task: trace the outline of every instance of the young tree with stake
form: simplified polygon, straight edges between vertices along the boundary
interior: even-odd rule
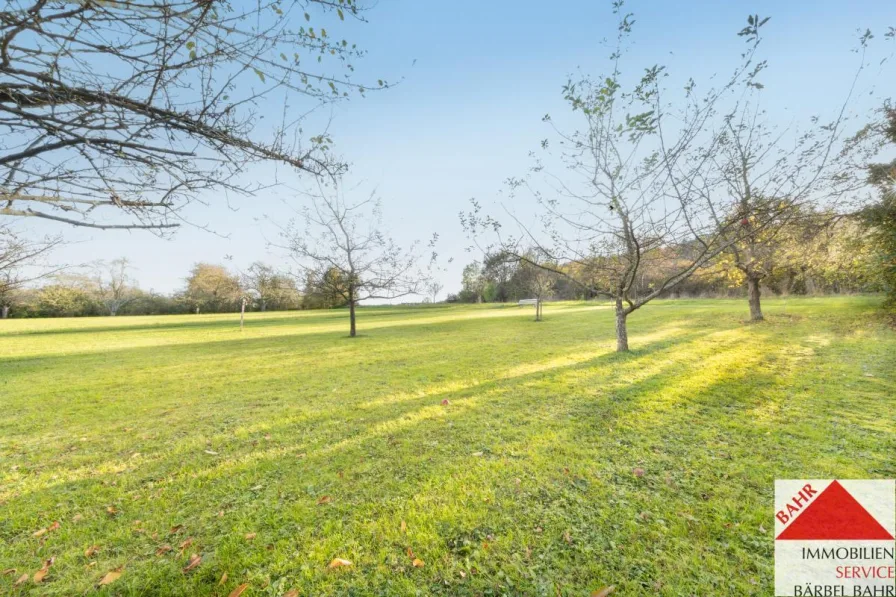
[[[340,188],[318,185],[318,192],[308,194],[310,205],[304,208],[302,218],[291,223],[283,233],[286,245],[299,271],[298,279],[313,281],[311,285],[342,299],[349,308],[351,338],[357,335],[356,310],[360,302],[368,300],[391,300],[425,291],[429,276],[418,266],[422,257],[420,244],[416,242],[406,249],[399,247],[383,230],[381,206],[372,193],[368,199],[355,203],[347,202]],[[433,247],[436,236],[429,246]]]

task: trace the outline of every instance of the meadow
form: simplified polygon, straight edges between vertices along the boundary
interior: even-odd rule
[[[613,585],[615,595],[770,595],[773,581],[773,482],[775,478],[893,478],[896,474],[896,334],[880,316],[876,297],[768,299],[766,323],[748,324],[745,300],[657,301],[629,317],[631,354],[616,354],[611,307],[593,303],[548,304],[543,322],[532,322],[532,308],[495,305],[361,308],[358,337],[350,340],[345,310],[248,314],[242,333],[236,315],[15,320],[0,323],[0,595],[46,595],[245,595],[588,595]]]

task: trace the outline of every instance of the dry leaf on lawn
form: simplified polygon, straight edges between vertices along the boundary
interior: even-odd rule
[[[17,570],[14,568],[11,568],[4,570],[2,573],[3,576],[14,574]]]
[[[291,589],[286,593],[281,597],[298,597],[299,594],[297,589]]]
[[[318,505],[320,505],[328,503],[332,500],[329,496],[325,495],[325,496],[320,497],[317,502]]]
[[[50,566],[54,563],[55,557],[45,560],[44,566],[32,576],[35,583],[40,583],[47,575],[49,571]]]
[[[46,528],[42,528],[32,534],[32,536],[36,538],[41,536],[47,533],[47,529]]]
[[[222,576],[218,584],[219,586],[223,586],[225,583],[228,577],[228,575],[225,571]]]
[[[122,574],[122,570],[120,569],[113,570],[109,572],[102,578],[98,584],[102,586],[110,584],[116,581]]]
[[[591,597],[606,597],[611,594],[615,590],[615,586],[607,586],[592,592]]]
[[[229,597],[238,597],[249,587],[249,583],[243,583],[235,588],[230,594]]]
[[[407,525],[405,521],[403,519],[401,522],[400,529],[402,533],[405,533],[407,529]]]
[[[93,545],[86,549],[84,554],[86,558],[89,558],[96,554],[99,550],[99,546],[97,545]]]
[[[351,561],[344,559],[338,558],[334,558],[327,567],[331,569],[343,567],[349,567],[353,565]]]
[[[185,552],[186,548],[193,544],[194,540],[194,538],[193,537],[189,537],[179,545],[180,552]]]
[[[420,559],[419,558],[415,558],[412,563],[412,566],[416,568],[421,568],[424,566],[424,562]]]
[[[257,534],[258,533],[252,532],[245,534],[245,539],[249,541],[250,541],[256,538]]]
[[[160,556],[168,552],[172,551],[173,548],[169,545],[166,544],[159,547],[156,551],[156,556]]]
[[[183,570],[184,573],[188,572],[194,569],[200,564],[202,559],[200,555],[196,554],[192,554],[189,561],[187,566]]]
[[[17,579],[17,580],[14,584],[14,586],[18,586],[28,581],[29,575],[26,573]]]

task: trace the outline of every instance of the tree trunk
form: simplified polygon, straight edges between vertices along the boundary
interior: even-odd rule
[[[350,337],[356,337],[356,323],[355,302],[353,298],[349,300],[350,318]]]
[[[3,305],[1,310],[0,308],[0,319],[6,319],[8,318],[9,310],[9,306],[7,305]]]
[[[537,322],[541,321],[541,301],[538,299],[536,299],[536,312],[535,321]]]
[[[617,352],[627,352],[629,349],[627,331],[627,321],[626,323],[627,314],[625,310],[621,299],[617,299],[615,312],[616,314],[616,326]]]
[[[760,297],[761,293],[760,288],[760,279],[755,277],[747,277],[748,295],[748,299],[750,310],[750,315],[751,321],[760,321],[764,320],[761,308]]]

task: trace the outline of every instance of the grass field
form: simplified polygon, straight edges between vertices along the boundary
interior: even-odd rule
[[[615,354],[612,309],[591,304],[548,305],[543,323],[531,322],[532,310],[498,306],[371,307],[359,311],[359,338],[348,340],[345,311],[251,314],[241,334],[234,315],[0,321],[0,570],[0,594],[227,595],[246,582],[244,596],[284,594],[295,588],[300,595],[585,595],[612,584],[616,595],[771,595],[773,576],[773,479],[778,478],[893,478],[896,474],[896,334],[878,317],[874,297],[766,300],[767,323],[746,326],[744,301],[667,301],[652,304],[630,317],[631,354]],[[48,558],[56,558],[40,585],[32,578]],[[121,573],[110,585],[95,588],[110,570]],[[334,557],[352,561],[352,567],[327,568]],[[197,566],[184,573],[192,554],[202,557]]]

